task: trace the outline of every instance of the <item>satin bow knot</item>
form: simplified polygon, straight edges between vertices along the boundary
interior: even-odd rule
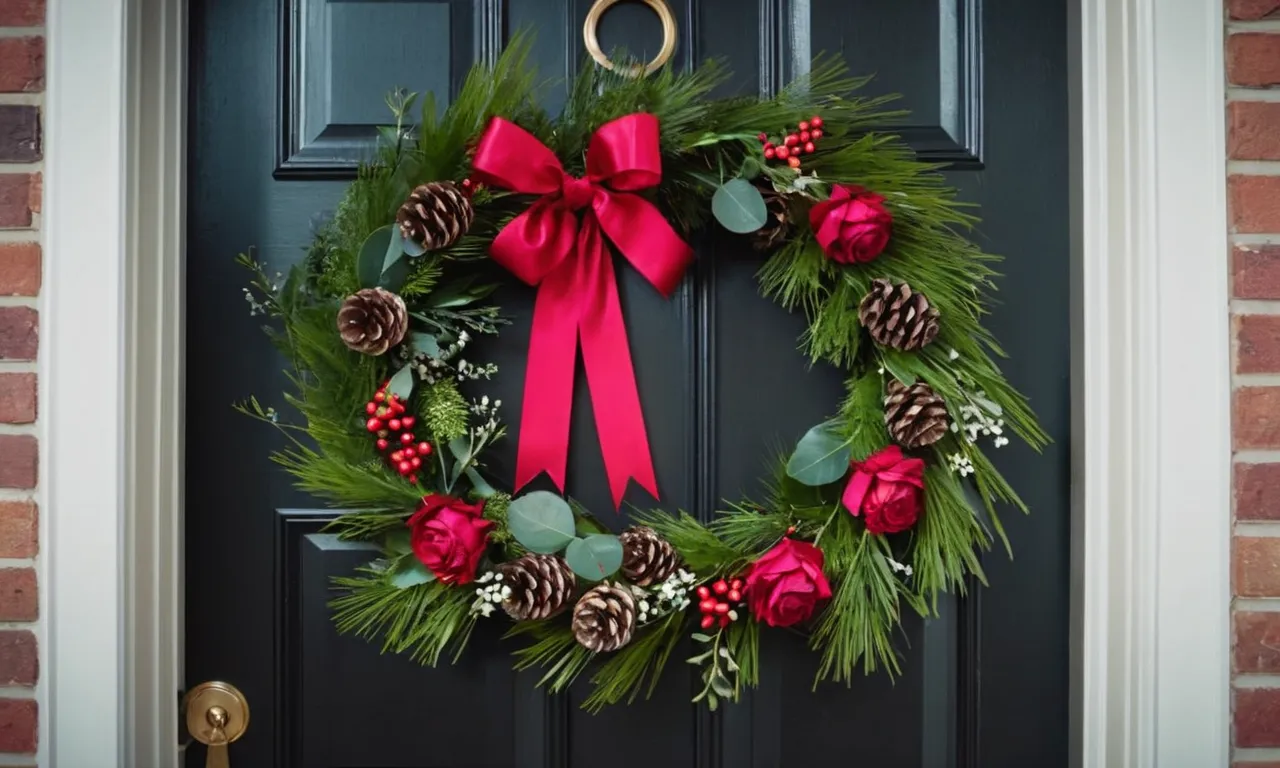
[[[479,141],[473,161],[474,180],[487,185],[541,197],[500,231],[490,247],[491,256],[525,283],[538,287],[531,333],[519,439],[515,487],[519,489],[543,471],[564,491],[576,356],[580,344],[607,476],[615,505],[620,505],[629,479],[634,479],[655,497],[659,496],[607,239],[665,298],[676,288],[693,254],[654,205],[633,192],[659,185],[662,178],[658,120],[650,114],[632,114],[607,123],[592,136],[586,154],[586,174],[580,178],[567,174],[556,155],[529,132],[502,118],[494,117]]]
[[[561,199],[564,206],[571,211],[578,211],[590,205],[593,201],[595,189],[589,179],[574,177],[566,173],[563,180],[561,192]]]

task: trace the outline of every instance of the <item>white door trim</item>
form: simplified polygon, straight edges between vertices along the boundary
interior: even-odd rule
[[[1111,768],[1223,766],[1229,758],[1228,644],[1230,496],[1230,411],[1224,124],[1223,7],[1215,0],[1080,0],[1080,62],[1077,85],[1077,254],[1082,266],[1076,310],[1078,413],[1073,465],[1077,482],[1075,624],[1080,665],[1075,678],[1076,764]]]
[[[1072,765],[1131,768],[1225,765],[1228,756],[1229,408],[1221,7],[1202,0],[1075,0],[1074,245],[1077,261],[1074,369],[1077,402],[1073,460],[1076,495]],[[183,0],[49,0],[48,96],[44,217],[47,260],[41,311],[42,482],[47,495],[42,579],[47,632],[44,766],[175,766],[174,700],[181,678],[181,483],[186,5]]]
[[[48,673],[48,700],[42,708],[46,744],[41,764],[61,766],[168,766],[177,762],[177,692],[181,686],[181,555],[182,399],[186,3],[181,0],[50,0],[48,7],[48,73],[45,199],[46,277],[42,293],[40,366],[41,470],[46,490],[43,585],[49,640],[40,665]]]

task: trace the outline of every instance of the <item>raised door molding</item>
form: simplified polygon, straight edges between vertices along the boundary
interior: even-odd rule
[[[379,125],[386,125],[390,112],[382,97],[397,88],[436,94],[443,109],[473,63],[495,59],[503,40],[503,0],[279,0],[278,86],[280,103],[276,129],[279,133],[275,179],[353,179],[361,162],[372,158]]]

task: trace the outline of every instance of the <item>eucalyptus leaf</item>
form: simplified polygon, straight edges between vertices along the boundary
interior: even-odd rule
[[[489,498],[495,495],[496,491],[479,473],[474,467],[468,467],[464,472],[465,476],[471,481],[474,492],[482,498]]]
[[[419,257],[426,253],[425,248],[417,242],[411,239],[403,239],[403,252],[412,258]]]
[[[565,561],[577,576],[590,581],[599,581],[612,575],[621,567],[623,556],[623,549],[618,537],[611,534],[594,534],[581,538],[576,538],[569,543],[564,555]]]
[[[710,684],[715,694],[726,699],[732,699],[734,695],[734,690],[732,684],[724,675],[717,673],[711,677]]]
[[[802,437],[787,464],[786,471],[788,476],[803,484],[811,486],[825,485],[840,479],[848,471],[851,457],[851,449],[849,443],[832,432],[828,424],[822,424],[812,428]]]
[[[508,508],[508,526],[515,539],[528,550],[542,554],[556,554],[574,540],[574,516],[568,503],[558,495],[545,491],[534,491],[512,501]]]
[[[396,394],[402,402],[407,401],[413,392],[414,384],[414,373],[412,364],[406,364],[397,371],[391,378],[388,385],[387,390],[389,394]]]
[[[384,254],[384,261],[379,275],[380,279],[386,273],[398,262],[405,256],[405,241],[398,226],[392,226],[386,250]]]
[[[692,639],[699,642],[707,643],[712,642],[713,638],[707,635],[700,633],[693,633],[691,636]]]
[[[711,205],[713,216],[729,231],[741,234],[753,232],[760,229],[767,222],[767,208],[761,192],[746,179],[736,178],[725,183],[717,189],[712,198]]]
[[[433,358],[440,358],[441,352],[437,337],[433,334],[421,332],[415,332],[410,335],[410,342],[412,347],[415,352]]]
[[[391,583],[398,588],[403,589],[427,583],[435,580],[435,576],[418,560],[414,557],[406,557],[401,560],[400,565],[390,579]]]
[[[377,286],[382,275],[386,253],[392,238],[394,225],[388,225],[375,230],[364,240],[357,258],[357,275],[359,283],[362,288],[368,288]]]

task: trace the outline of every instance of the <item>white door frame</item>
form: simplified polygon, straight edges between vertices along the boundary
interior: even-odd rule
[[[1228,654],[1230,470],[1222,7],[1216,0],[1073,0],[1073,99],[1074,403],[1073,765],[1103,768],[1172,768],[1226,765],[1229,748]],[[40,400],[44,489],[42,584],[46,622],[43,767],[176,765],[175,694],[182,680],[181,503],[186,30],[184,0],[49,0],[46,175],[44,211],[47,263],[41,310]]]

